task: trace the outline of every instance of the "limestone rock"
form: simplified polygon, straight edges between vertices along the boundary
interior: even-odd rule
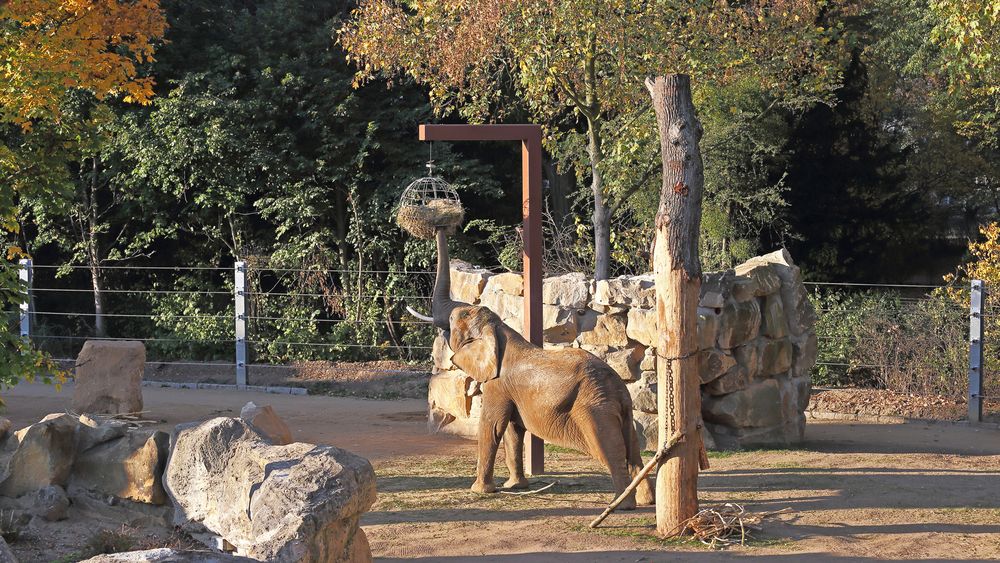
[[[709,383],[720,377],[730,371],[737,363],[733,356],[717,349],[702,350],[699,355],[700,379],[701,384]]]
[[[471,305],[477,303],[491,274],[488,270],[475,267],[461,260],[451,260],[450,269],[451,298]]]
[[[626,276],[596,281],[594,288],[593,302],[597,305],[606,306],[619,306],[645,308],[650,309],[655,307],[656,300],[653,274],[637,276]]]
[[[797,338],[798,342],[793,343],[793,374],[798,376],[808,377],[816,362],[818,351],[818,344],[815,332],[811,332],[803,337]]]
[[[778,382],[772,378],[754,384],[745,389],[717,397],[708,397],[703,400],[703,416],[707,422],[734,428],[768,427],[782,424],[781,399]]]
[[[441,371],[445,371],[455,368],[452,362],[453,352],[443,334],[438,334],[435,338],[432,345],[432,351],[433,373],[438,373]]]
[[[79,418],[79,425],[77,429],[76,452],[83,452],[100,444],[125,436],[129,429],[128,424],[123,421],[117,420],[113,420],[99,421],[83,413]]]
[[[738,450],[746,448],[783,447],[788,447],[803,441],[805,420],[802,416],[800,419],[767,427],[757,428],[735,428],[706,422],[706,426],[715,439],[717,447],[724,450]]]
[[[656,371],[656,352],[654,347],[646,347],[642,360],[638,368],[642,371]]]
[[[712,312],[699,310],[698,321],[698,330],[699,348],[703,350],[716,347],[716,341],[719,329],[719,315],[711,311]]]
[[[4,539],[0,536],[0,563],[18,563],[12,552]]]
[[[607,364],[618,373],[621,378],[627,382],[634,381],[639,378],[641,371],[639,366],[644,356],[646,348],[642,345],[638,345],[608,353],[604,358]]]
[[[792,347],[789,339],[773,340],[767,339],[762,343],[760,356],[761,360],[761,374],[767,376],[783,374],[790,369],[792,362]]]
[[[148,550],[99,555],[83,561],[80,563],[252,563],[257,560],[212,551],[178,550],[167,548],[160,548]]]
[[[720,291],[710,291],[702,293],[700,297],[699,306],[700,307],[711,309],[717,309],[723,307],[725,303],[725,297]]]
[[[711,309],[720,309],[725,305],[726,296],[730,294],[734,275],[731,270],[720,272],[707,273],[703,275],[699,307]]]
[[[717,445],[713,436],[704,423],[702,423],[701,427],[699,432],[704,446],[707,451],[716,450],[718,449]]]
[[[169,435],[162,431],[144,430],[132,430],[124,436],[102,443],[78,453],[72,471],[71,484],[76,487],[142,503],[158,505],[166,504],[167,498],[163,486],[162,477],[169,451]]]
[[[593,318],[594,322],[593,326],[580,325],[580,334],[577,340],[581,345],[600,345],[612,347],[624,347],[629,344],[626,329],[626,321],[624,315],[606,315],[585,316],[579,320],[588,322]]]
[[[627,385],[633,404],[633,410],[641,412],[655,414],[657,411],[657,401],[656,390],[657,386],[654,374],[652,385],[647,381],[640,380]]]
[[[718,340],[718,345],[724,349],[730,349],[741,345],[757,335],[760,323],[760,308],[756,300],[742,303],[730,302],[724,306],[721,318]]]
[[[782,303],[780,297],[776,295],[770,295],[765,298],[764,307],[762,313],[762,331],[763,335],[771,338],[783,338],[788,335],[788,328],[787,321]]]
[[[70,475],[74,459],[77,422],[71,415],[66,414],[48,415],[39,422],[14,433],[13,439],[8,440],[4,446],[5,454],[0,452],[0,495],[14,497],[33,492],[51,485],[65,485]]]
[[[166,483],[175,507],[175,522],[188,529],[203,529],[219,536],[236,548],[237,554],[260,560],[284,562],[372,561],[367,541],[358,524],[361,514],[370,508],[376,496],[374,471],[367,460],[339,448],[299,443],[282,446],[271,445],[245,421],[231,418],[215,418],[198,426],[179,430],[166,472]]]
[[[645,451],[655,451],[658,447],[658,431],[657,427],[658,415],[654,414],[637,411],[633,411],[633,419],[639,443],[640,450]]]
[[[503,293],[513,296],[523,296],[523,278],[521,274],[508,272],[494,275],[489,278],[483,290],[483,295],[493,295],[497,293]]]
[[[9,432],[12,426],[12,422],[6,418],[0,417],[0,442],[2,442]]]
[[[578,319],[579,315],[575,309],[569,309],[557,306],[549,305],[543,305],[543,341],[550,343],[571,343],[578,337]]]
[[[32,512],[36,515],[41,517],[47,521],[53,522],[66,519],[70,502],[63,488],[57,485],[51,485],[41,489],[36,492],[35,501]]]
[[[790,332],[795,336],[811,331],[816,321],[815,311],[808,297],[808,293],[803,284],[799,268],[795,266],[787,250],[783,249],[750,260],[770,264],[772,271],[778,275],[782,282],[780,292]]]
[[[456,369],[432,375],[429,382],[428,395],[428,404],[430,409],[450,414],[455,418],[467,418],[471,410],[472,402],[466,391],[470,384],[470,382],[475,380],[460,370]]]
[[[746,388],[751,384],[752,379],[747,369],[740,365],[736,365],[724,374],[702,387],[703,391],[712,396],[726,395]],[[704,407],[705,399],[703,399],[703,409]]]
[[[143,343],[138,341],[86,341],[76,360],[74,393],[72,401],[72,410],[79,413],[104,413],[115,414],[130,413],[142,411],[143,406],[141,386],[146,355]]]
[[[654,347],[657,345],[658,336],[656,311],[653,309],[632,308],[628,310],[626,332],[627,337],[647,346]]]
[[[590,298],[589,282],[583,273],[569,273],[559,276],[551,277],[543,279],[542,303],[577,309],[585,308]]]
[[[734,270],[737,276],[745,276],[754,282],[754,295],[759,297],[771,295],[777,293],[780,289],[782,284],[782,280],[772,269],[769,262],[763,261],[757,258],[753,258],[735,267]]]
[[[729,294],[735,302],[742,303],[755,299],[758,289],[757,283],[752,279],[741,276],[736,276],[731,282]]]
[[[294,441],[289,426],[277,414],[271,405],[258,406],[251,401],[242,407],[240,414],[240,418],[249,423],[259,432],[269,439],[274,445],[287,445]]]

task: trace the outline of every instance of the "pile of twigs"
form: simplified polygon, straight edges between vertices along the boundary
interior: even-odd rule
[[[703,509],[685,522],[682,535],[689,532],[701,542],[714,548],[719,548],[734,545],[745,545],[747,540],[751,538],[753,533],[761,531],[760,524],[766,519],[773,516],[790,512],[790,508],[783,509],[778,511],[757,513],[747,511],[743,506],[733,503],[727,503],[720,507]]]

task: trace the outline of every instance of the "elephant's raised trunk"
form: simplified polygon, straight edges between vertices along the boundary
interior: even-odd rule
[[[464,303],[452,300],[450,296],[450,263],[446,230],[440,227],[436,231],[437,253],[438,251],[437,271],[432,300],[432,307],[433,325],[447,332],[450,328],[449,321],[452,310],[457,307],[467,305]]]

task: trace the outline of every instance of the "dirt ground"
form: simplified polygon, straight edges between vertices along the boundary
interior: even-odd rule
[[[145,388],[144,393],[148,413],[166,430],[179,422],[236,414],[247,400],[271,405],[287,420],[297,440],[338,445],[371,459],[378,475],[379,499],[362,521],[377,559],[439,561],[692,561],[755,558],[779,561],[848,561],[885,559],[990,560],[1000,557],[1000,430],[941,423],[880,425],[833,422],[809,422],[805,443],[793,450],[712,453],[710,469],[699,476],[699,496],[704,507],[735,501],[756,512],[793,508],[793,512],[765,524],[764,533],[747,546],[717,552],[699,544],[660,541],[653,534],[653,509],[645,506],[632,513],[615,513],[596,531],[586,527],[611,498],[610,480],[594,462],[575,452],[549,448],[546,474],[533,478],[533,489],[554,481],[556,485],[537,495],[480,495],[468,491],[475,465],[474,443],[462,439],[426,434],[424,400],[376,401],[342,397],[270,395],[246,392]],[[59,393],[42,385],[22,385],[5,394],[9,416],[18,428],[68,406],[71,387]],[[40,560],[23,557],[35,543],[30,540],[11,545],[25,562]],[[506,471],[498,462],[498,482]],[[64,545],[62,553],[73,553],[74,546]]]

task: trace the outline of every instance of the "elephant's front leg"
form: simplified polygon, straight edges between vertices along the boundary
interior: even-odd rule
[[[509,422],[513,409],[513,402],[497,390],[495,380],[490,380],[483,385],[482,402],[482,408],[479,425],[477,473],[476,482],[472,485],[471,490],[482,493],[493,493],[497,491],[494,481],[494,473],[495,459],[500,441]]]
[[[509,472],[509,479],[504,483],[504,487],[510,489],[521,489],[526,488],[530,485],[524,473],[523,456],[523,447],[524,443],[525,429],[519,426],[512,420],[508,425],[503,440],[505,448],[505,454],[506,462]]]

